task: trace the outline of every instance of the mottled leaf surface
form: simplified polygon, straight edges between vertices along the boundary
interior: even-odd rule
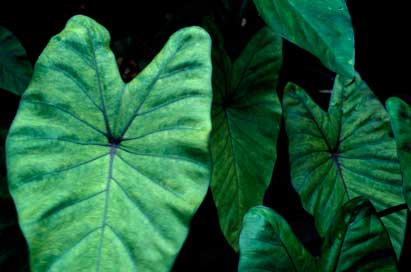
[[[32,67],[27,57],[26,52],[16,37],[9,31],[5,28],[0,26],[0,88],[7,90],[16,94],[21,95],[27,86],[31,78],[32,72]]]
[[[270,182],[274,165],[276,160],[276,144],[280,128],[281,106],[276,93],[276,87],[282,62],[281,39],[273,34],[268,28],[262,28],[251,40],[238,59],[233,64],[225,51],[221,36],[214,35],[213,62],[213,98],[212,117],[213,129],[211,135],[211,150],[213,165],[211,189],[217,208],[221,227],[227,240],[234,249],[238,251],[238,241],[243,217],[249,208],[261,204],[266,190]]]
[[[17,115],[10,130],[7,142],[7,162],[10,191],[16,203],[20,223],[30,248],[31,270],[36,271],[168,271],[185,239],[191,218],[203,199],[209,183],[209,162],[208,139],[211,128],[210,112],[211,108],[211,43],[208,34],[199,27],[185,28],[175,33],[156,57],[134,80],[126,85],[121,79],[115,59],[109,47],[110,36],[106,29],[86,16],[74,16],[61,33],[52,38],[36,64],[32,82],[24,94]]]
[[[411,109],[409,105],[405,102],[398,98],[391,98],[386,102],[386,106],[389,114],[398,152],[398,155],[401,167],[403,178],[403,187],[406,201],[410,210],[411,210]]]
[[[255,272],[268,271],[334,271],[397,271],[396,258],[388,234],[371,203],[361,198],[354,198],[341,207],[335,216],[332,225],[326,234],[319,257],[314,257],[309,254],[293,232],[288,224],[279,214],[268,208],[260,206],[252,208],[245,217],[240,239],[240,258],[239,271]]]
[[[358,196],[363,196],[370,200],[378,211],[403,203],[402,185],[400,169],[394,140],[390,136],[391,131],[388,114],[380,102],[361,78],[357,75],[353,82],[348,83],[338,76],[333,90],[328,112],[324,112],[303,90],[292,84],[288,85],[284,97],[284,112],[289,145],[292,184],[299,194],[306,210],[313,214],[319,232],[322,236],[332,223],[332,219],[337,210],[347,201]],[[406,211],[399,211],[383,218],[383,222],[388,230],[396,253],[400,255],[404,237],[406,220]]]
[[[354,77],[354,34],[349,12],[345,2],[340,0],[253,0],[261,16],[268,26],[274,31],[286,39],[308,51],[320,59],[323,64],[331,70],[350,78]]]

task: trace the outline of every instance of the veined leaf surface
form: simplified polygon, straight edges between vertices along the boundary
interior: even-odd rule
[[[320,59],[323,64],[333,71],[350,78],[354,77],[354,33],[348,9],[345,2],[340,0],[253,0],[260,14],[269,27],[284,38],[308,51]]]
[[[26,52],[16,37],[9,31],[5,28],[0,26],[0,88],[7,90],[16,94],[21,95],[27,86],[31,78],[32,72],[32,67],[27,57]]]
[[[396,258],[388,234],[371,203],[361,198],[355,198],[346,203],[337,213],[330,229],[327,231],[319,258],[311,256],[293,232],[291,228],[281,215],[268,208],[261,206],[252,208],[245,216],[240,239],[240,256],[239,271],[255,272],[264,271],[336,271],[397,271]]]
[[[393,130],[397,148],[400,163],[403,177],[403,188],[405,195],[405,199],[411,212],[411,109],[409,105],[405,102],[398,98],[391,98],[386,102],[386,106],[391,119],[391,123]]]
[[[233,64],[226,53],[221,39],[215,38],[212,56],[213,62],[213,100],[212,115],[213,129],[211,135],[211,150],[213,165],[211,188],[218,212],[221,228],[227,240],[234,249],[238,251],[238,241],[243,218],[248,209],[262,203],[265,192],[270,182],[274,165],[276,160],[276,144],[280,128],[281,106],[276,93],[276,86],[282,62],[281,39],[273,34],[267,27],[257,33],[251,40],[238,59]]]
[[[289,139],[289,146],[291,169],[291,178],[294,187],[299,194],[306,210],[314,215],[315,222],[320,234],[324,234],[332,223],[332,219],[339,207],[352,198],[359,196],[364,196],[371,201],[378,211],[403,203],[401,174],[394,141],[389,135],[391,131],[388,114],[380,102],[361,78],[357,75],[354,81],[347,85],[342,77],[337,77],[335,85],[333,90],[328,112],[324,112],[303,90],[292,84],[288,85],[284,98],[284,109],[286,128]],[[405,232],[406,216],[405,211],[400,211],[387,216],[382,219],[390,235],[396,254],[400,255]]]
[[[134,80],[126,85],[121,79],[115,59],[109,48],[109,33],[101,25],[84,16],[74,16],[67,24],[65,29],[51,40],[36,64],[32,82],[22,98],[18,113],[10,131],[7,142],[8,175],[11,193],[16,203],[20,223],[30,248],[31,270],[36,271],[168,271],[185,239],[191,218],[203,199],[209,183],[209,162],[208,139],[211,128],[210,112],[211,106],[211,44],[208,33],[197,27],[182,29],[174,34],[155,58]]]

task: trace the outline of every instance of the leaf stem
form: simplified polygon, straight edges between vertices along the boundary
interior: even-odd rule
[[[388,208],[377,212],[377,216],[380,217],[380,218],[391,214],[402,210],[407,208],[408,207],[406,203],[404,203],[394,206]]]

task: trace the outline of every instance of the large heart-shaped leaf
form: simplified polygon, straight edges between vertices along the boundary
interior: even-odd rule
[[[387,109],[390,116],[398,152],[398,155],[401,167],[403,178],[403,183],[406,201],[410,210],[411,210],[411,107],[405,102],[398,98],[390,98],[386,103]]]
[[[239,271],[255,272],[260,271],[356,271],[397,271],[396,258],[388,234],[370,202],[360,198],[354,198],[341,207],[335,216],[331,227],[326,234],[319,258],[311,256],[293,232],[290,226],[279,214],[268,208],[260,206],[252,208],[245,216],[240,239],[240,256]]]
[[[7,90],[19,95],[24,91],[28,84],[31,78],[32,72],[32,67],[27,57],[26,52],[16,37],[9,31],[5,28],[0,26],[0,88]]]
[[[190,220],[205,195],[209,182],[209,162],[208,139],[211,128],[210,112],[211,106],[211,43],[208,34],[199,27],[186,28],[175,33],[156,57],[134,80],[127,84],[121,80],[114,56],[109,48],[109,33],[99,24],[84,16],[74,16],[62,32],[51,40],[37,62],[32,81],[22,98],[18,113],[9,133],[7,144],[8,175],[11,193],[16,203],[20,223],[30,247],[31,270],[36,271],[168,271],[187,234]]]
[[[324,234],[332,222],[332,218],[338,209],[344,202],[357,196],[364,196],[371,201],[378,211],[403,203],[401,174],[394,141],[390,136],[391,129],[387,112],[366,84],[357,74],[353,83],[346,85],[343,77],[337,77],[327,114],[302,90],[294,85],[288,85],[284,98],[284,108],[286,128],[289,139],[289,146],[292,183],[299,194],[306,210],[314,215],[316,225],[320,234]],[[399,257],[404,238],[406,219],[406,214],[404,210],[384,217],[383,221],[391,237],[394,248]]]
[[[281,38],[274,35],[269,29],[263,28],[251,40],[238,59],[232,64],[223,47],[223,42],[214,35],[213,64],[213,90],[214,94],[212,112],[213,129],[211,135],[211,150],[213,165],[211,189],[218,211],[221,228],[227,240],[234,249],[238,251],[238,241],[243,217],[249,208],[261,204],[266,190],[270,182],[276,158],[276,144],[280,128],[281,106],[276,93],[276,86],[282,62],[281,45]]]
[[[348,9],[345,2],[340,0],[253,0],[260,14],[269,27],[286,39],[308,51],[319,58],[325,66],[334,71],[347,77],[354,77],[354,35],[351,20]]]

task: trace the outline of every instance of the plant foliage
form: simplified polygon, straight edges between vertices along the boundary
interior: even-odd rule
[[[401,174],[394,141],[390,136],[391,129],[387,112],[363,80],[357,75],[353,82],[348,82],[341,77],[337,77],[335,83],[330,102],[328,112],[324,112],[302,89],[294,85],[288,85],[284,97],[284,111],[287,133],[290,141],[289,148],[292,184],[300,196],[304,207],[313,215],[320,235],[324,235],[332,224],[334,215],[345,202],[358,196],[363,196],[370,200],[378,211],[403,203],[402,184]],[[390,235],[393,246],[398,256],[400,255],[405,234],[406,216],[405,211],[400,211],[386,216],[382,219]]]
[[[240,258],[239,271],[255,272],[260,271],[369,271],[397,271],[396,258],[387,233],[372,204],[363,198],[359,197],[346,202],[336,213],[332,224],[326,233],[319,258],[312,256],[304,247],[286,221],[279,214],[268,208],[261,206],[256,207],[250,210],[245,217],[240,239]]]
[[[51,40],[37,62],[31,84],[22,98],[19,111],[8,136],[7,147],[8,173],[10,189],[18,210],[20,223],[30,248],[31,270],[36,271],[86,271],[90,270],[105,271],[164,271],[170,268],[187,234],[190,220],[203,199],[209,183],[209,156],[207,146],[210,129],[211,81],[210,39],[206,32],[197,27],[183,29],[173,35],[163,49],[146,69],[130,83],[126,84],[121,80],[115,60],[109,48],[109,33],[101,26],[85,16],[76,16],[69,21],[65,29]]]
[[[238,59],[233,64],[224,49],[224,44],[221,36],[214,28],[214,45],[212,53],[213,65],[213,98],[212,117],[213,127],[210,144],[213,166],[211,188],[218,211],[221,228],[227,240],[234,249],[238,251],[238,240],[243,217],[249,208],[262,204],[264,194],[270,182],[276,158],[276,144],[280,128],[281,110],[281,105],[276,93],[276,88],[282,62],[281,39],[267,28],[262,28],[251,40]]]
[[[7,90],[20,96],[27,86],[31,78],[32,73],[32,69],[31,64],[28,59],[25,50],[20,43],[16,37],[9,31],[5,28],[0,26],[0,88]]]

